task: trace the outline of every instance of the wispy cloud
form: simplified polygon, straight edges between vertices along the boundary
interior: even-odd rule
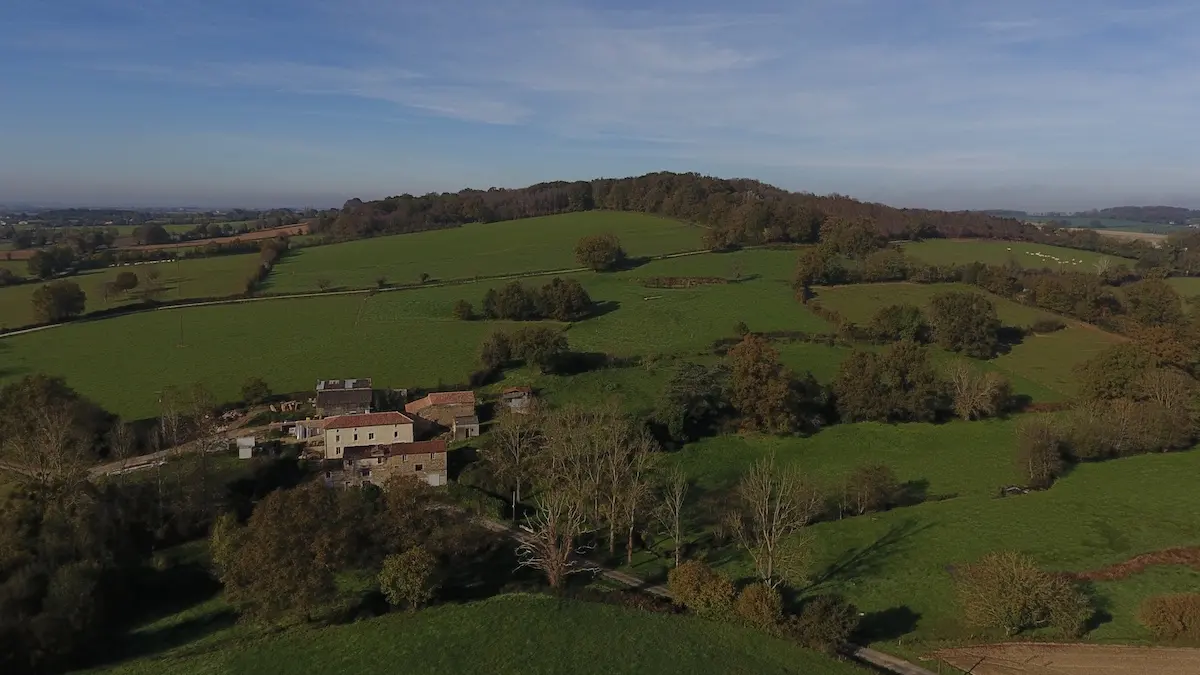
[[[391,104],[371,115],[419,116],[519,129],[580,148],[603,146],[606,155],[648,153],[693,163],[888,173],[894,182],[945,181],[1017,172],[1138,177],[1135,167],[1150,165],[1197,135],[1191,118],[1200,103],[1200,77],[1192,67],[1200,53],[1194,34],[1200,6],[1186,0],[1098,0],[1084,4],[1035,0],[894,3],[887,0],[748,0],[733,7],[707,0],[634,3],[623,0],[445,0],[435,3],[399,3],[377,0],[138,1],[94,0],[108,18],[106,40],[95,40],[95,27],[45,20],[38,25],[49,31],[23,45],[30,50],[74,43],[74,49],[55,56],[78,67],[136,81],[312,98],[312,114],[326,114],[329,100]],[[146,36],[176,43],[176,49],[130,49]],[[1185,180],[1200,180],[1200,168],[1192,168]]]

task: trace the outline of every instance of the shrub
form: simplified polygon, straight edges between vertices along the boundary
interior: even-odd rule
[[[885,465],[863,465],[851,472],[846,480],[845,503],[851,512],[861,516],[870,511],[880,511],[890,506],[899,492],[899,483],[894,471]]]
[[[1063,454],[1063,448],[1058,433],[1047,421],[1034,419],[1023,423],[1017,428],[1018,442],[1017,465],[1025,478],[1027,487],[1035,489],[1045,489],[1050,487],[1056,478],[1062,474],[1066,466]]]
[[[916,342],[927,342],[929,338],[929,327],[920,308],[910,304],[900,304],[883,307],[875,314],[867,328],[869,334],[872,339],[885,342],[905,340]]]
[[[511,343],[508,334],[502,331],[495,331],[481,344],[481,363],[488,369],[497,369],[502,367],[513,358]]]
[[[718,574],[702,561],[686,561],[668,572],[668,588],[674,600],[696,614],[709,618],[723,618],[729,615],[732,608],[734,589],[732,582]]]
[[[1139,609],[1138,618],[1139,622],[1148,629],[1160,640],[1177,640],[1200,641],[1200,593],[1179,594],[1155,596],[1145,600]]]
[[[744,588],[738,596],[734,609],[735,614],[742,620],[750,625],[765,630],[774,631],[782,619],[782,599],[779,592],[762,583],[755,583]]]
[[[465,300],[458,300],[453,307],[453,316],[457,319],[464,321],[469,321],[474,319],[474,311],[471,303]]]
[[[397,607],[404,606],[414,610],[428,602],[436,592],[435,571],[436,559],[420,545],[401,554],[391,555],[384,559],[379,578],[380,589],[390,604]]]
[[[803,605],[799,614],[789,617],[785,625],[786,634],[803,646],[828,653],[835,653],[846,643],[858,626],[859,616],[857,608],[839,596],[829,595],[820,595],[808,599]]]
[[[956,588],[967,622],[976,627],[1001,629],[1009,637],[1025,630],[1050,626],[1066,637],[1079,637],[1093,613],[1089,600],[1071,577],[1042,571],[1030,557],[1014,552],[989,553],[977,562],[957,568],[955,578]]]
[[[978,293],[964,292],[950,292],[937,295],[931,301],[930,322],[934,339],[938,344],[949,351],[960,352],[972,357],[985,359],[994,356],[999,345],[997,334],[1000,325],[993,302]]]
[[[740,338],[744,337],[750,333],[750,329],[744,321],[738,321],[734,326],[734,333]]]
[[[1035,321],[1029,328],[1033,333],[1044,334],[1052,333],[1066,328],[1066,323],[1057,318],[1048,317],[1044,317]]]
[[[127,291],[136,288],[139,282],[137,275],[130,271],[121,271],[116,277],[113,283],[115,289],[121,291]]]
[[[241,389],[242,399],[246,404],[253,405],[263,403],[271,397],[272,393],[268,384],[261,377],[251,377],[244,382]]]

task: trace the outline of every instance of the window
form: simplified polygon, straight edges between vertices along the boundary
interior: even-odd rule
[[[375,438],[375,434],[372,432],[368,434],[368,440],[372,440]]]
[[[330,471],[326,471],[325,474],[325,478],[329,479],[330,478],[332,477],[332,472]]]
[[[357,441],[358,439],[358,434],[354,434],[353,436],[353,440]]]
[[[339,434],[335,436],[335,442],[340,442],[340,434]]]
[[[398,438],[399,432],[398,434],[398,430],[397,430],[395,431],[394,432],[394,438]]]
[[[414,470],[418,472],[423,471],[423,465],[421,464],[416,464],[414,468]]]
[[[378,459],[377,457],[377,464],[382,464],[384,463],[384,459],[383,457],[379,457]]]

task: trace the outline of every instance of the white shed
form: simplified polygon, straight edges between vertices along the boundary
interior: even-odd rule
[[[243,436],[236,439],[238,449],[239,459],[250,459],[253,457],[256,446],[256,439],[252,436]]]

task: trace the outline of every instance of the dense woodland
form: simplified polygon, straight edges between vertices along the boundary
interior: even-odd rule
[[[870,219],[878,224],[881,234],[893,238],[911,238],[919,236],[1025,238],[1033,228],[1015,220],[1000,218],[977,212],[952,212],[917,209],[897,209],[880,204],[866,203],[845,196],[793,193],[751,179],[720,179],[692,173],[681,174],[662,172],[632,178],[543,183],[519,189],[464,190],[457,193],[397,196],[377,201],[349,200],[339,214],[322,214],[316,230],[341,239],[447,228],[474,222],[490,222],[597,209],[651,213],[693,221],[715,228],[712,243],[725,244],[780,241],[813,242],[825,218]]]

